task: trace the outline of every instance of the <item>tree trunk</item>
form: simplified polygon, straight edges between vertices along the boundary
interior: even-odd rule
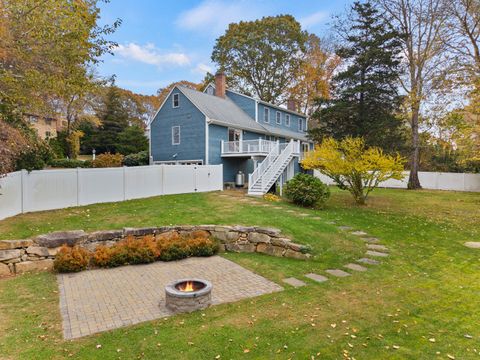
[[[410,165],[410,174],[408,182],[408,189],[422,189],[418,176],[419,160],[419,135],[418,131],[419,111],[419,107],[417,103],[412,109],[411,125],[412,133],[412,151]]]

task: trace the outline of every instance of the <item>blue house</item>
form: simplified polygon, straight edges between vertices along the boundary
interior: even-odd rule
[[[223,164],[224,182],[234,182],[236,174],[241,172],[248,175],[247,181],[249,194],[256,195],[265,194],[276,183],[280,186],[300,171],[299,160],[304,152],[312,148],[314,144],[306,138],[307,120],[305,115],[295,111],[293,102],[289,102],[287,109],[226,89],[224,74],[220,73],[215,76],[215,84],[210,84],[203,93],[184,86],[175,86],[168,95],[149,124],[150,137],[150,153],[152,164]]]

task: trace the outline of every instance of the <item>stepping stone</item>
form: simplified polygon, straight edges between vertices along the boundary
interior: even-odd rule
[[[368,258],[362,258],[355,261],[358,261],[356,262],[372,265],[376,265],[380,264],[380,262],[376,260]]]
[[[295,211],[293,210],[288,210],[285,212],[291,213],[295,213]]]
[[[275,206],[274,208],[273,206],[273,209],[277,209],[278,210],[282,209],[282,207]]]
[[[327,224],[334,225],[337,223],[334,221],[328,221]]]
[[[321,220],[321,217],[312,217],[313,220]]]
[[[318,282],[324,282],[328,280],[328,278],[324,276],[313,273],[309,273],[304,276]]]
[[[466,247],[480,249],[480,242],[465,242],[464,244]]]
[[[378,243],[381,241],[377,238],[373,237],[362,237],[362,240],[368,243]]]
[[[310,215],[305,213],[299,213],[301,214],[297,214],[302,217],[306,217]]]
[[[358,264],[352,263],[350,263],[344,266],[344,267],[351,270],[355,271],[364,272],[368,270],[367,268]]]
[[[344,231],[348,231],[353,229],[352,227],[348,226],[339,226],[338,229]]]
[[[282,280],[284,282],[296,288],[301,287],[306,285],[306,283],[302,281],[292,277],[291,278],[287,278]]]
[[[388,252],[389,250],[386,246],[377,244],[368,244],[365,246],[369,249],[374,250],[378,250]]]
[[[326,272],[331,275],[338,277],[346,277],[351,275],[351,274],[342,270],[338,269],[327,269]]]
[[[358,236],[364,236],[369,235],[366,232],[362,231],[355,231],[350,233],[353,235]]]
[[[388,257],[389,255],[389,254],[376,251],[369,250],[365,253],[368,255],[378,257]]]

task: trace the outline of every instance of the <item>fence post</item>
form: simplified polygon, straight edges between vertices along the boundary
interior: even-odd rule
[[[25,213],[26,195],[26,178],[25,180],[26,170],[24,169],[22,169],[20,173],[21,173],[21,213]]]
[[[194,192],[197,192],[198,188],[198,173],[197,166],[194,166],[193,169],[194,185]]]
[[[125,202],[126,198],[126,166],[123,166],[123,199]]]
[[[161,185],[162,189],[161,192],[162,190],[162,195],[166,194],[165,193],[165,165],[164,164],[160,165],[161,167],[161,178],[162,183]]]
[[[80,179],[79,181],[80,173],[80,169],[78,166],[76,169],[76,194],[77,194],[76,198],[77,206],[80,206]]]

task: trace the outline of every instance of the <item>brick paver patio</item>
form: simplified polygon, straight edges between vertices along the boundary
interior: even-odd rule
[[[282,290],[282,287],[228,260],[218,256],[206,258],[193,258],[172,262],[158,262],[146,265],[127,266],[111,269],[98,269],[72,274],[58,274],[58,279],[60,294],[60,309],[63,320],[63,332],[66,339],[81,337],[95,333],[172,315],[170,311],[164,305],[165,300],[164,287],[170,282],[176,279],[192,277],[209,280],[213,284],[212,297],[212,304],[232,302],[273,292]]]

